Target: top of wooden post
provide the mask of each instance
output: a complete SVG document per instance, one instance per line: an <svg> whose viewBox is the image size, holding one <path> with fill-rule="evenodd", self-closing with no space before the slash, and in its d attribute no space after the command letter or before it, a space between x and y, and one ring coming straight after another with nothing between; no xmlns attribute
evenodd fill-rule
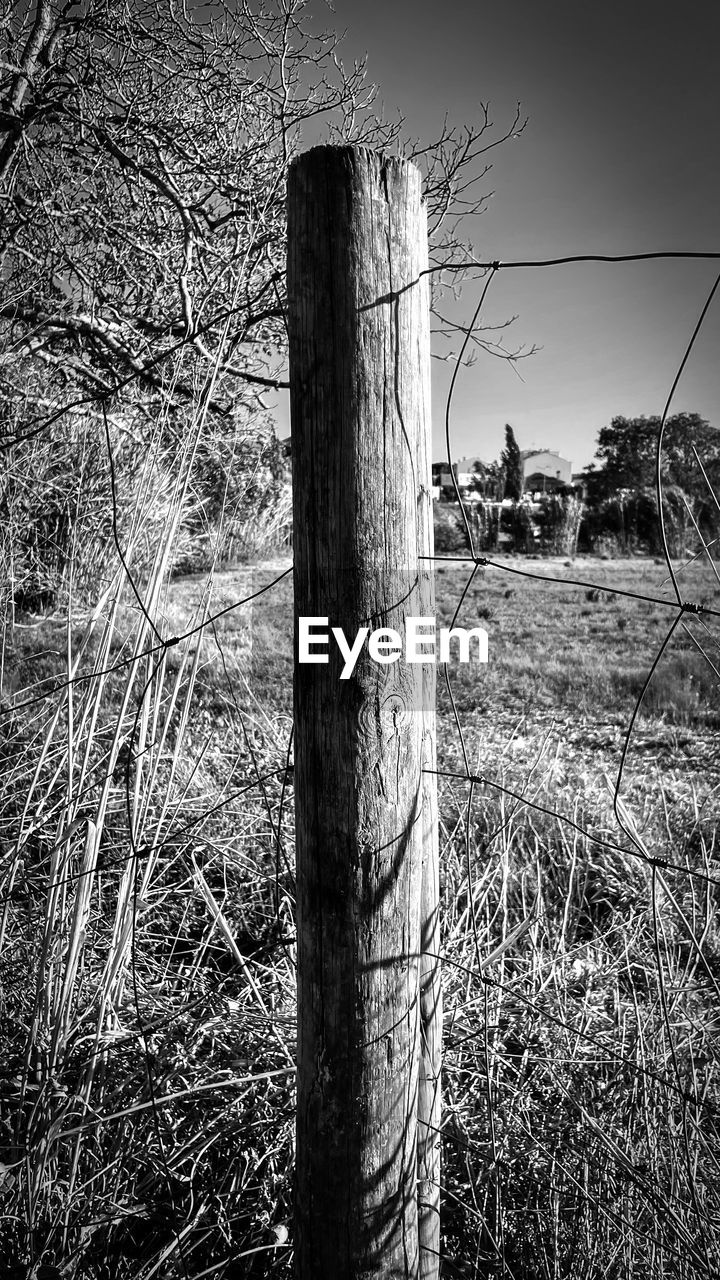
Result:
<svg viewBox="0 0 720 1280"><path fill-rule="evenodd" d="M417 198L424 202L422 190L422 175L420 169L411 161L381 152L367 146L358 144L318 144L296 156L290 163L288 173L288 183L302 178L303 174L316 174L324 170L335 175L344 171L349 175L363 169L367 172L373 172L378 185L388 198L391 191L399 181L406 183L407 196L413 196L417 190Z"/></svg>

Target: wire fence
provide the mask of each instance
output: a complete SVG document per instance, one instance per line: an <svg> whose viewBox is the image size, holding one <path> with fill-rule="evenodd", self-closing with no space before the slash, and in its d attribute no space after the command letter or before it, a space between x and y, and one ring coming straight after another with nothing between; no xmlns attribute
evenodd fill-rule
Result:
<svg viewBox="0 0 720 1280"><path fill-rule="evenodd" d="M4 1147L0 1192L5 1248L19 1275L281 1275L290 1267L294 1005L291 716L287 702L290 657L259 646L253 687L232 618L253 604L253 643L287 624L291 569L283 566L243 597L213 608L214 574L198 587L196 618L174 631L168 540L159 546L148 583L141 585L120 539L113 478L113 530L120 570L79 636L67 621L63 676L26 665L0 715L5 773L0 936L5 992ZM720 579L710 545L698 529L693 556L673 564L663 520L663 440L672 401L720 283L714 281L669 387L657 440L655 483L664 565L647 566L651 586L640 591L609 566L585 576L479 554L452 467L468 553L433 557L439 606L452 621L489 616L492 666L493 622L523 635L523 618L569 637L573 618L583 631L554 672L557 691L601 669L609 627L654 647L624 686L616 681L614 703L593 717L573 693L571 714L528 693L514 708L486 690L489 670L442 674L439 763L445 994L443 1264L447 1276L570 1277L712 1277L720 1270L718 1025L720 933L717 922L717 711L688 702L685 761L661 701L642 718L673 645L695 652L711 674L701 688L717 697ZM452 464L452 408L463 359L499 270L720 255L669 253L444 265L442 271L487 271L451 377L445 416L445 449ZM657 748L654 769L632 757L643 734ZM500 632L506 674L524 667ZM275 600L278 615L269 624L260 609Z"/></svg>

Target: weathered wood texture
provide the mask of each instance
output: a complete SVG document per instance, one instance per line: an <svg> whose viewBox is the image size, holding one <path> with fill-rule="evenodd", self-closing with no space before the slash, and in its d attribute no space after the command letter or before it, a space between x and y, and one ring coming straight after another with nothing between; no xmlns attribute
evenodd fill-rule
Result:
<svg viewBox="0 0 720 1280"><path fill-rule="evenodd" d="M297 1276L302 1280L437 1276L439 1241L440 982L437 961L425 952L438 952L436 780L421 769L434 766L434 666L427 664L378 665L365 648L350 680L340 680L341 660L331 637L327 665L296 665L294 694L299 1006L296 1227ZM360 148L318 147L300 157L290 168L288 196L288 281L293 472L296 637L298 616L326 617L352 640L361 626L394 628L404 636L405 618L435 615L431 573L420 557L432 552L430 388L426 221L416 167Z"/></svg>

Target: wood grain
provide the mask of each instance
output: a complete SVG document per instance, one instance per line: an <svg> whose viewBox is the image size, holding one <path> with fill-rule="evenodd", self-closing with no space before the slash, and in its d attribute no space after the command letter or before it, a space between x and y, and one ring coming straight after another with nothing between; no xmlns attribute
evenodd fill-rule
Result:
<svg viewBox="0 0 720 1280"><path fill-rule="evenodd" d="M295 665L294 707L299 1011L296 1225L297 1274L303 1280L419 1276L429 1277L437 1275L439 1147L426 1122L439 1127L440 1007L438 964L420 950L437 951L437 826L435 780L421 770L434 762L434 666L404 663L380 666L364 650L350 680L340 681L340 655L331 640L328 665ZM426 224L419 171L409 164L354 147L318 147L298 158L290 168L288 191L288 281L294 516L294 572L296 632L298 616L323 616L353 639L360 626L404 628L405 618L435 614L429 562L418 560L432 549L429 352Z"/></svg>

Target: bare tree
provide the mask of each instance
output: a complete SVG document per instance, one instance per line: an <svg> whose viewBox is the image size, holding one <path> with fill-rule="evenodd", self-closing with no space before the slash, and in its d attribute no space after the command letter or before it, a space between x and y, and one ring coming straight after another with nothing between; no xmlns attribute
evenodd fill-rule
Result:
<svg viewBox="0 0 720 1280"><path fill-rule="evenodd" d="M0 169L4 233L2 248L4 283L1 317L9 322L16 348L31 353L79 388L108 394L129 379L179 400L195 398L222 345L221 378L215 370L213 391L219 401L276 382L268 368L284 340L282 300L284 269L284 173L301 122L330 107L340 109L362 96L360 68L330 84L324 72L335 69L332 38L303 34L304 5L222 8L210 23L167 0L93 0L79 6L42 0L36 9L21 3L6 18L3 64ZM302 87L309 65L316 72L311 88Z"/></svg>
<svg viewBox="0 0 720 1280"><path fill-rule="evenodd" d="M342 67L336 34L314 28L304 0L214 5L211 14L167 0L5 0L0 52L0 185L2 290L0 316L8 333L2 379L12 382L21 353L45 367L36 423L42 422L49 408L79 395L108 397L132 383L174 405L210 396L216 410L227 411L239 398L261 409L263 391L280 383L286 344L284 316L285 180L288 162L301 146L304 126L326 127L330 141L360 141L377 148L402 150L424 168L435 266L457 253L459 219L483 208L487 150L498 144L486 112L478 126L455 131L445 124L431 146L402 141L402 120L389 124L374 114L375 87L367 82L364 64Z"/></svg>

